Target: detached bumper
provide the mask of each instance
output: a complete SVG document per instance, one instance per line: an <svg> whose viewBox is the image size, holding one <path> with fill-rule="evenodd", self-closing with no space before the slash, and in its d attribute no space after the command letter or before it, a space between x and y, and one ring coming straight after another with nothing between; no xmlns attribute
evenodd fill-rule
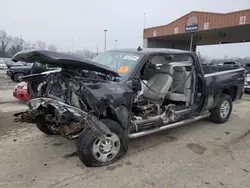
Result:
<svg viewBox="0 0 250 188"><path fill-rule="evenodd" d="M27 102L29 109L28 111L16 114L14 115L17 117L15 121L31 123L43 122L53 133L58 134L65 137L69 139L76 139L81 133L83 129L90 129L95 136L100 136L104 134L110 134L110 131L106 125L102 121L92 114L85 112L80 109L57 100L49 98L37 98L31 100Z"/></svg>
<svg viewBox="0 0 250 188"><path fill-rule="evenodd" d="M37 110L40 106L46 108L47 108L51 105L52 106L56 109L58 113L62 114L67 111L72 113L75 116L85 118L87 114L87 113L83 111L78 108L74 107L60 101L54 99L48 98L36 98L31 100L27 103L30 110Z"/></svg>

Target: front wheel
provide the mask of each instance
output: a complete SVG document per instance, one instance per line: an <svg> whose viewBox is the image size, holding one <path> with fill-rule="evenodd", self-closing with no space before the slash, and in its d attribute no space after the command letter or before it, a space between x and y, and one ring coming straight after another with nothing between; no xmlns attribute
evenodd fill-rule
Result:
<svg viewBox="0 0 250 188"><path fill-rule="evenodd" d="M14 76L14 81L16 82L20 82L22 77L25 76L23 73L16 73Z"/></svg>
<svg viewBox="0 0 250 188"><path fill-rule="evenodd" d="M84 130L79 137L77 141L77 152L80 159L86 166L91 167L96 167L105 166L111 164L117 160L120 157L125 154L126 154L128 146L128 139L120 125L120 124L110 119L104 119L103 122L109 129L111 133L106 135L103 135L99 137L96 137L91 130L87 129Z"/></svg>
<svg viewBox="0 0 250 188"><path fill-rule="evenodd" d="M225 123L229 118L231 114L232 110L232 105L233 107L232 101L232 99L229 95L225 94L221 94L221 97L217 105L214 109L211 110L211 114L210 118L213 122L218 123Z"/></svg>

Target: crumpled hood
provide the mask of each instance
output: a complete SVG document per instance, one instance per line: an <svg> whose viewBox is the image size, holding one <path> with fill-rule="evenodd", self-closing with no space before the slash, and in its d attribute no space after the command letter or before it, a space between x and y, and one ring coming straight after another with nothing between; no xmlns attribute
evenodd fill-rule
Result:
<svg viewBox="0 0 250 188"><path fill-rule="evenodd" d="M85 59L81 59L77 57L70 55L56 52L43 50L37 50L31 49L33 50L27 50L21 51L17 53L12 57L12 61L16 62L20 61L32 63L37 62L44 64L50 64L59 67L66 68L71 67L69 68L90 70L100 72L106 74L111 74L118 77L119 75L116 71L106 66L90 60Z"/></svg>

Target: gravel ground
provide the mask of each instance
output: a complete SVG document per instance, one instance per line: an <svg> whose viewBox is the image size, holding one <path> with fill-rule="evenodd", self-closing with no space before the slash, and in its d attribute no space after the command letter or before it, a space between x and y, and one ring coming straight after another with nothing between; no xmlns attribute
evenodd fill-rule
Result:
<svg viewBox="0 0 250 188"><path fill-rule="evenodd" d="M28 187L43 188L48 187L52 188L61 187L107 187L111 188L124 187L168 187L179 188L186 187L190 188L199 187L228 187L237 188L250 187L250 122L249 118L250 110L249 108L250 102L243 100L236 103L231 118L227 123L220 125L211 123L209 120L204 120L194 123L142 138L130 141L128 154L116 163L108 167L96 168L88 168L82 164L76 155L75 150L75 142L67 140L59 136L47 136L37 130L35 126L31 124L24 124L13 122L13 110L21 110L25 108L24 104L19 103L5 104L0 104L0 154L1 158L0 165L0 188L15 188Z"/></svg>
<svg viewBox="0 0 250 188"><path fill-rule="evenodd" d="M13 91L14 87L18 84L17 83L13 81L7 76L6 75L6 71L0 70L0 104L3 103L11 102L15 102L19 101L17 99L13 97Z"/></svg>

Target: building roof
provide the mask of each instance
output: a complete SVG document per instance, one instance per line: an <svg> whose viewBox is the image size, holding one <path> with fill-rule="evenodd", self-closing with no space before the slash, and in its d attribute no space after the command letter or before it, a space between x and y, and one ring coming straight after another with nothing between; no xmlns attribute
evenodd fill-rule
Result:
<svg viewBox="0 0 250 188"><path fill-rule="evenodd" d="M174 54L189 54L194 52L182 50L177 49L163 48L143 48L139 51L138 52L137 48L126 48L125 49L121 49L111 50L108 51L128 52L137 53L148 55L151 54L159 53Z"/></svg>
<svg viewBox="0 0 250 188"><path fill-rule="evenodd" d="M234 12L224 13L216 13L196 11L193 11L187 14L168 24L144 29L144 36L143 34L144 39L158 37L177 35L184 33L191 32L197 32L206 31L224 28L228 28L245 25L250 25L250 9L246 9L248 10L243 10Z"/></svg>

